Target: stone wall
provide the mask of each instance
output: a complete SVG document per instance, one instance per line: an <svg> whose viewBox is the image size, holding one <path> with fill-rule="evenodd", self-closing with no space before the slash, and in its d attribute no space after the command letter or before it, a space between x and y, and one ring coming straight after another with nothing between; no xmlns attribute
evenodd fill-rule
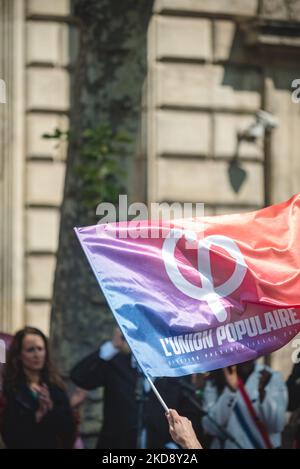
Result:
<svg viewBox="0 0 300 469"><path fill-rule="evenodd" d="M77 42L76 29L72 24L69 0L0 0L0 51L1 55L0 70L1 78L6 82L7 102L0 107L1 131L0 209L1 219L0 242L1 265L0 270L0 329L13 332L27 323L39 327L48 334L58 238L60 210L63 194L66 151L66 146L42 138L43 133L52 133L56 127L63 130L68 128L68 117L70 102L70 78L76 54Z"/></svg>
<svg viewBox="0 0 300 469"><path fill-rule="evenodd" d="M299 190L300 162L298 151L298 132L300 121L300 106L291 101L291 81L300 77L299 53L294 21L299 21L299 0L156 0L148 33L148 73L144 76L143 97L141 109L137 100L140 85L130 80L132 71L139 83L143 81L144 59L135 54L127 55L127 50L138 50L144 33L138 32L125 44L119 44L119 35L111 44L103 35L104 49L98 53L94 50L87 68L90 83L84 83L91 96L96 85L92 83L96 73L99 80L95 109L91 100L87 103L84 124L103 113L114 103L114 120L128 122L135 136L137 124L136 113L140 115L140 132L135 165L136 183L135 200L205 202L206 214L218 214L251 210L286 199ZM61 203L63 198L66 152L66 146L41 137L43 133L51 133L55 128L68 129L73 67L76 59L77 35L71 14L70 0L0 0L0 51L5 60L0 62L0 76L7 82L7 105L0 104L0 221L0 328L12 332L27 323L48 331L57 253ZM92 338L83 332L90 329L89 321L104 308L97 286L89 276L81 285L81 290L73 299L73 304L62 307L53 319L54 333L67 369L74 358L71 353L76 344L78 356L87 352L100 334L108 331L108 322L103 320ZM248 177L238 193L234 191L228 176L229 163L236 151L237 133L244 130L254 121L256 111L262 107L278 117L279 126L264 142L240 144L239 158ZM83 432L89 445L93 445L99 426L99 393L93 392L85 406ZM286 375L290 372L292 347L288 346L272 355L272 365ZM88 267L82 256L75 265L83 279ZM66 284L66 304L68 291L77 292L77 282ZM76 317L78 324L71 329L79 305L86 317ZM114 77L112 81L108 53L114 57ZM115 20L109 35L117 34L119 16ZM119 118L119 109L124 97L123 117ZM77 339L79 333L85 337L78 348ZM99 11L99 24L111 24L102 20ZM133 14L132 23L138 24ZM74 256L71 245L69 256ZM62 268L61 279L66 271Z"/></svg>
<svg viewBox="0 0 300 469"><path fill-rule="evenodd" d="M148 38L148 159L147 163L148 201L205 202L207 214L256 209L264 204L264 174L262 146L246 143L241 144L239 155L248 175L238 194L232 189L228 175L229 162L235 154L237 142L237 132L246 129L255 119L255 112L262 107L263 74L260 68L249 60L250 51L245 52L239 29L239 20L256 15L257 2L195 1L174 1L162 0L156 1Z"/></svg>
<svg viewBox="0 0 300 469"><path fill-rule="evenodd" d="M299 190L300 162L297 137L300 121L299 106L291 101L291 81L300 76L299 57L299 45L295 33L297 26L291 20L298 20L300 1L247 1L156 0L148 37L147 113L146 136L147 150L140 153L147 180L147 193L144 197L151 201L205 202L205 214L218 214L251 210L287 199ZM264 138L254 143L242 142L239 149L240 164L248 175L238 194L233 190L228 174L228 166L236 151L237 135L255 121L255 114L261 108L272 113L278 120L279 126ZM287 375L292 367L291 358L293 348L289 345L272 355L272 365Z"/></svg>
<svg viewBox="0 0 300 469"><path fill-rule="evenodd" d="M24 115L24 3L13 0L0 0L0 77L5 84L6 103L0 103L0 330L11 332L23 326L24 322L24 227L23 221L24 205L24 144L25 140Z"/></svg>
<svg viewBox="0 0 300 469"><path fill-rule="evenodd" d="M76 32L71 23L69 0L58 0L50 2L46 0L26 0L26 33L25 37L26 59L26 178L25 201L25 224L26 228L25 247L25 319L26 323L35 325L48 332L58 240L60 213L60 206L63 195L65 171L66 145L41 137L46 133L53 133L55 127L65 131L69 126L68 118L70 99L71 73L74 62L71 51L76 49Z"/></svg>
<svg viewBox="0 0 300 469"><path fill-rule="evenodd" d="M275 203L286 199L299 190L300 162L298 150L298 132L300 121L300 106L291 100L291 81L300 77L299 46L295 33L300 16L299 1L277 0L156 0L148 33L148 73L145 77L143 99L140 116L140 137L135 168L137 183L135 200L205 202L207 215L257 209L267 202ZM58 239L61 200L63 196L66 146L42 138L42 134L51 132L57 127L63 130L68 128L72 71L76 59L77 37L70 10L70 0L0 0L0 49L5 61L0 63L0 73L7 83L7 104L0 104L1 133L0 204L1 223L0 240L1 259L0 274L1 291L0 324L2 329L13 331L27 323L48 331ZM256 111L261 108L268 110L278 118L280 126L269 135L268 142L242 143L239 152L241 163L248 177L238 193L233 190L228 175L228 165L236 150L237 133L244 130L254 121ZM290 357L293 348L289 345L273 355L273 365L288 375L291 366ZM108 105L113 95L123 92L123 88L110 86L111 82L104 82ZM122 83L131 75L124 72ZM99 110L104 101L99 98Z"/></svg>

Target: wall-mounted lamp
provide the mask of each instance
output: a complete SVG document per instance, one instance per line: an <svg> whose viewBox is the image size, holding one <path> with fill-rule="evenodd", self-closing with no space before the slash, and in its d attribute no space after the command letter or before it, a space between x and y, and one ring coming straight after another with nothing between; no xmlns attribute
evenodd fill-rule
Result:
<svg viewBox="0 0 300 469"><path fill-rule="evenodd" d="M239 142L244 140L249 142L254 142L258 139L264 137L266 130L270 130L276 128L278 125L278 120L273 115L268 112L263 110L259 110L256 114L256 121L252 124L245 130L238 133L237 137Z"/></svg>
<svg viewBox="0 0 300 469"><path fill-rule="evenodd" d="M259 140L264 139L266 131L270 131L278 126L278 119L268 112L263 110L259 110L256 114L256 120L246 129L237 133L237 141L235 154L231 161L230 161L228 170L230 182L233 189L237 194L247 177L247 172L242 168L239 154L240 144L244 141L255 143Z"/></svg>

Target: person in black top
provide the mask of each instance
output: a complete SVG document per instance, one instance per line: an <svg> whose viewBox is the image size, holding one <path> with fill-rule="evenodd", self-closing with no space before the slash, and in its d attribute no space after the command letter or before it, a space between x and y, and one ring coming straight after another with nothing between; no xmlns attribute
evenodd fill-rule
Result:
<svg viewBox="0 0 300 469"><path fill-rule="evenodd" d="M36 328L26 327L15 334L9 350L7 362L4 369L2 394L3 402L0 421L0 430L5 446L10 449L45 449L72 448L75 436L75 424L67 396L64 389L64 385L54 368L49 356L48 342L44 334Z"/></svg>
<svg viewBox="0 0 300 469"><path fill-rule="evenodd" d="M98 350L86 357L81 361L71 370L70 377L73 382L79 387L86 390L91 390L101 386L104 388L103 425L98 439L97 448L134 448L136 443L136 416L137 408L134 396L137 378L137 369L131 366L131 355L127 346L126 342L122 340L120 333L116 330L114 334L112 342L108 342Z"/></svg>
<svg viewBox="0 0 300 469"><path fill-rule="evenodd" d="M70 375L72 381L79 387L87 390L91 390L101 386L104 388L103 423L98 439L97 448L108 449L160 448L174 444L171 439L163 408L140 371L119 328L115 328L112 340L104 343L99 349L85 358L72 369ZM155 385L168 405L179 409L191 418L196 426L196 420L200 423L201 417L198 410L190 405L181 384L182 379L170 378L160 378L155 380Z"/></svg>
<svg viewBox="0 0 300 469"><path fill-rule="evenodd" d="M288 410L292 412L289 424L292 430L293 436L293 444L292 442L294 448L300 448L300 355L298 355L298 363L295 363L292 372L288 378L287 383L289 398Z"/></svg>
<svg viewBox="0 0 300 469"><path fill-rule="evenodd" d="M299 362L294 364L294 366L292 370L292 372L288 378L287 383L289 398L288 410L290 411L294 411L298 408L300 408L300 354L299 357Z"/></svg>

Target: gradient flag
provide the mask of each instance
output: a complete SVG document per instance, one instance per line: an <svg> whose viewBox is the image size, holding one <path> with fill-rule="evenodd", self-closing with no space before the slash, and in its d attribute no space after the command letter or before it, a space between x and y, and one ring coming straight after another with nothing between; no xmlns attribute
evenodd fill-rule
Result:
<svg viewBox="0 0 300 469"><path fill-rule="evenodd" d="M288 343L300 330L300 193L286 202L248 213L163 222L154 221L110 223L75 229L78 238L114 315L143 371L150 377L163 376L176 376L212 370L250 360L274 351Z"/></svg>

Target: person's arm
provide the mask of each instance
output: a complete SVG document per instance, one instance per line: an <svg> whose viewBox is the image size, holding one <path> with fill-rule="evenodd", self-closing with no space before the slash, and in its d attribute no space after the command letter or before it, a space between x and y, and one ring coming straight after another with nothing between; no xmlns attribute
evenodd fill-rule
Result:
<svg viewBox="0 0 300 469"><path fill-rule="evenodd" d="M73 391L69 400L71 408L76 410L82 405L86 398L88 393L89 392L77 386L76 387L74 391Z"/></svg>
<svg viewBox="0 0 300 469"><path fill-rule="evenodd" d="M204 416L202 420L202 424L204 429L211 435L219 437L222 437L218 427L226 428L228 422L231 415L237 398L238 382L238 377L237 370L236 366L232 366L223 369L224 377L226 382L226 386L221 394L214 404L208 410L209 416Z"/></svg>
<svg viewBox="0 0 300 469"><path fill-rule="evenodd" d="M85 390L92 390L101 386L105 386L107 374L107 370L108 362L114 358L119 353L119 349L115 347L111 340L103 344L99 349L86 357L82 360L71 370L70 375L71 380L79 387Z"/></svg>
<svg viewBox="0 0 300 469"><path fill-rule="evenodd" d="M70 373L70 379L79 387L86 390L92 390L96 388L105 384L106 370L107 363L100 359L98 350L91 354L86 357L73 367Z"/></svg>
<svg viewBox="0 0 300 469"><path fill-rule="evenodd" d="M235 391L231 391L228 387L225 387L222 393L213 406L210 407L207 413L202 419L202 424L203 428L209 435L221 438L224 438L224 434L220 431L220 427L226 429L228 422L233 410L237 397Z"/></svg>
<svg viewBox="0 0 300 469"><path fill-rule="evenodd" d="M184 449L202 449L201 445L197 438L191 423L190 420L185 417L179 415L176 410L170 409L166 415L169 425L169 429L172 439Z"/></svg>
<svg viewBox="0 0 300 469"><path fill-rule="evenodd" d="M75 420L69 401L68 397L65 392L55 386L51 392L53 400L53 407L40 422L39 427L40 431L43 431L47 434L52 435L56 435L58 446L62 448L71 448L75 440L76 432L76 427Z"/></svg>
<svg viewBox="0 0 300 469"><path fill-rule="evenodd" d="M108 369L108 364L118 353L122 352L126 344L121 332L118 328L115 328L111 341L108 341L101 345L99 349L82 360L71 370L70 375L71 380L79 387L86 390L93 390L100 386L105 386Z"/></svg>

